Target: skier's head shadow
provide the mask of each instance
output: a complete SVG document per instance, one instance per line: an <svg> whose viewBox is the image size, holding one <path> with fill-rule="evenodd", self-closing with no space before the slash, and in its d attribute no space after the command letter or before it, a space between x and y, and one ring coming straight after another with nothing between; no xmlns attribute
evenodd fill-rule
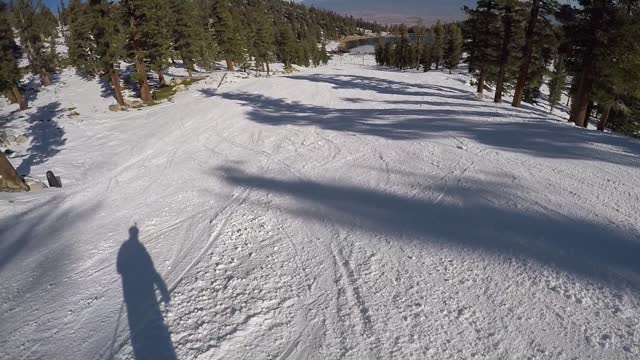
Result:
<svg viewBox="0 0 640 360"><path fill-rule="evenodd" d="M170 300L170 295L165 283L154 267L151 257L139 239L139 230L136 224L129 229L129 237L120 248L117 260L117 270L122 278L123 294L127 309L127 314L131 340L134 354L136 360L147 359L177 359L169 332L163 318L156 292L156 288L160 293L162 302L168 304Z"/></svg>

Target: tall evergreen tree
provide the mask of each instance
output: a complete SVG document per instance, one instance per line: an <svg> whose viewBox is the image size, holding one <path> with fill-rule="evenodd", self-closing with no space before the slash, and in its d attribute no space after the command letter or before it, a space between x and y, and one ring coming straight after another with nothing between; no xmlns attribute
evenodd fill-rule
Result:
<svg viewBox="0 0 640 360"><path fill-rule="evenodd" d="M590 114L589 109L592 102L593 85L596 77L598 63L605 59L608 51L607 44L611 39L612 29L616 29L615 6L614 0L580 0L581 8L576 8L566 5L560 11L560 20L563 24L565 33L570 40L572 47L571 69L576 80L576 84L572 99L571 113L569 121L583 127L587 125L586 120Z"/></svg>
<svg viewBox="0 0 640 360"><path fill-rule="evenodd" d="M286 70L292 70L292 65L296 57L297 47L297 41L295 36L291 28L285 24L278 29L277 52L277 56L280 61L284 64Z"/></svg>
<svg viewBox="0 0 640 360"><path fill-rule="evenodd" d="M417 68L415 69L419 69L421 64L421 58L423 51L424 46L424 42L426 31L422 18L419 18L417 24L415 28L416 46L416 57L415 61Z"/></svg>
<svg viewBox="0 0 640 360"><path fill-rule="evenodd" d="M420 64L422 67L424 72L428 72L431 68L433 62L432 53L432 48L433 48L431 44L425 44L425 46L423 46L422 51L420 57Z"/></svg>
<svg viewBox="0 0 640 360"><path fill-rule="evenodd" d="M140 96L143 102L150 104L153 100L148 82L145 61L144 47L147 36L146 18L147 18L145 2L150 0L121 0L121 6L124 22L129 27L128 36L128 43L133 54L136 70L134 78L138 83L140 92Z"/></svg>
<svg viewBox="0 0 640 360"><path fill-rule="evenodd" d="M228 0L215 0L213 11L213 26L216 32L216 36L221 55L223 56L227 64L227 69L231 71L235 70L235 64L240 62L244 59L245 51L238 19L232 10Z"/></svg>
<svg viewBox="0 0 640 360"><path fill-rule="evenodd" d="M395 55L394 46L392 42L388 42L384 44L383 54L384 64L388 67L396 66Z"/></svg>
<svg viewBox="0 0 640 360"><path fill-rule="evenodd" d="M551 113L555 107L560 103L562 94L566 87L566 73L565 62L563 56L559 56L554 63L554 70L551 75L548 85L549 91L549 102L548 100Z"/></svg>
<svg viewBox="0 0 640 360"><path fill-rule="evenodd" d="M197 32L202 31L198 26L198 22L194 19L196 15L194 11L194 3L191 1L177 0L169 0L169 7L172 21L171 34L171 39L174 51L179 55L188 74L191 79L198 52L198 37ZM213 47L213 44L208 45Z"/></svg>
<svg viewBox="0 0 640 360"><path fill-rule="evenodd" d="M375 46L374 47L374 55L376 62L378 66L382 66L385 65L384 52L384 46L382 43L381 38L378 38L378 39Z"/></svg>
<svg viewBox="0 0 640 360"><path fill-rule="evenodd" d="M535 62L541 58L535 54L543 53L551 46L556 46L554 42L549 43L554 26L550 18L557 10L558 5L556 0L534 0L531 2L530 13L527 22L527 29L525 35L524 44L521 50L521 62L518 73L518 79L514 91L512 106L519 107L521 103L525 90L529 87L528 83L537 80L531 78L530 67L537 67L548 65ZM541 69L533 70L534 74L539 73Z"/></svg>
<svg viewBox="0 0 640 360"><path fill-rule="evenodd" d="M95 20L89 10L89 5L81 0L70 0L66 9L65 8L68 33L66 40L69 62L78 70L91 78L96 75L98 71L97 66L97 57L95 53L95 42L93 36L93 28L95 24Z"/></svg>
<svg viewBox="0 0 640 360"><path fill-rule="evenodd" d="M17 0L14 4L12 14L14 18L14 25L18 32L22 48L25 50L30 66L31 71L33 75L39 76L42 85L45 86L51 85L51 73L57 69L57 56L55 42L57 38L57 20L51 11L39 0L35 4L30 0Z"/></svg>
<svg viewBox="0 0 640 360"><path fill-rule="evenodd" d="M0 92L4 92L10 94L19 105L20 110L25 110L27 106L26 102L20 91L19 86L21 79L21 74L16 57L20 53L14 39L14 34L9 19L8 5L0 0Z"/></svg>
<svg viewBox="0 0 640 360"><path fill-rule="evenodd" d="M260 66L269 76L270 70L270 63L273 61L275 49L275 38L273 26L273 21L270 15L267 11L262 0L257 0L254 6L252 20L253 24L252 50L255 58L256 66Z"/></svg>
<svg viewBox="0 0 640 360"><path fill-rule="evenodd" d="M172 55L172 31L176 29L176 14L172 13L169 2L171 0L148 0L142 4L145 15L145 21L142 27L143 33L143 46L145 57L149 64L150 69L157 74L160 87L166 85L164 74L169 66L169 60Z"/></svg>
<svg viewBox="0 0 640 360"><path fill-rule="evenodd" d="M513 97L512 106L519 107L521 103L524 90L529 72L530 61L533 51L533 38L535 29L539 19L541 3L542 0L532 0L530 14L528 21L528 25L525 39L525 43L522 50L523 55L518 78Z"/></svg>
<svg viewBox="0 0 640 360"><path fill-rule="evenodd" d="M457 68L461 60L462 54L462 49L463 41L462 32L458 24L453 23L446 26L446 36L444 58L444 64L447 69L449 69L450 74L453 69Z"/></svg>
<svg viewBox="0 0 640 360"><path fill-rule="evenodd" d="M210 16L213 12L210 0L192 0L193 13L192 22L194 26L195 36L194 40L195 60L196 64L210 71L213 71L217 68L215 62L219 53L219 48L216 41L216 36L214 26Z"/></svg>
<svg viewBox="0 0 640 360"><path fill-rule="evenodd" d="M640 99L640 45L637 40L640 35L640 20L635 12L640 9L635 9L622 1L616 12L616 28L612 29L611 39L607 43L606 61L598 63L592 98L596 101L597 107L602 115L597 129L603 131L607 127L610 113L614 111L626 116L633 112L626 102L633 103L632 99Z"/></svg>
<svg viewBox="0 0 640 360"><path fill-rule="evenodd" d="M495 53L492 49L496 47L496 40L500 39L498 7L496 0L479 0L475 9L465 7L465 12L469 15L465 23L467 32L467 40L466 50L469 55L467 61L476 69L477 87L478 94L484 93L485 84L495 69L497 61Z"/></svg>
<svg viewBox="0 0 640 360"><path fill-rule="evenodd" d="M438 70L444 59L444 45L445 47L444 38L444 28L439 19L433 27L433 34L432 57L433 61L435 64L435 69Z"/></svg>
<svg viewBox="0 0 640 360"><path fill-rule="evenodd" d="M323 41L320 51L321 52L320 57L321 62L323 65L327 65L329 61L329 56L327 52L326 45Z"/></svg>
<svg viewBox="0 0 640 360"><path fill-rule="evenodd" d="M400 38L397 43L395 47L395 56L396 62L395 66L402 70L408 67L412 64L413 58L411 54L411 43L409 39L408 34L407 28L405 24L401 24L399 28Z"/></svg>
<svg viewBox="0 0 640 360"><path fill-rule="evenodd" d="M518 0L499 0L498 5L499 12L501 19L501 44L498 50L498 69L494 102L498 103L502 102L502 96L505 89L505 83L509 66L513 65L513 61L512 57L517 48L517 44L515 40L518 35L519 27L519 23L522 19L521 17L522 3Z"/></svg>
<svg viewBox="0 0 640 360"><path fill-rule="evenodd" d="M112 86L114 96L119 105L125 105L119 74L118 67L119 62L125 55L124 48L126 32L118 20L119 14L118 5L111 0L89 0L89 11L90 17L93 21L92 33L95 44L94 51L97 61L97 67L103 73L107 75Z"/></svg>

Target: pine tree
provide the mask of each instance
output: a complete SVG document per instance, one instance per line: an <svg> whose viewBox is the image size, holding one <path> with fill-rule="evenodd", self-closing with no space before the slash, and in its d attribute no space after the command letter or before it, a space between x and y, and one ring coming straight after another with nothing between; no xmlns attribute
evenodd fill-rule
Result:
<svg viewBox="0 0 640 360"><path fill-rule="evenodd" d="M26 102L19 89L19 84L21 80L21 74L16 57L19 53L18 48L14 40L14 34L9 19L8 6L2 1L0 1L0 92L10 93L15 100L19 105L20 110L25 110L27 106Z"/></svg>
<svg viewBox="0 0 640 360"><path fill-rule="evenodd" d="M157 74L160 87L166 85L164 74L168 67L172 49L172 30L176 28L175 14L170 11L170 7L169 0L148 0L144 2L143 10L145 14L145 20L141 29L143 30L142 35L144 54L149 64L150 69Z"/></svg>
<svg viewBox="0 0 640 360"><path fill-rule="evenodd" d="M384 61L384 46L382 43L381 39L379 38L374 47L374 54L376 62L378 66L382 66L385 64Z"/></svg>
<svg viewBox="0 0 640 360"><path fill-rule="evenodd" d="M67 44L69 51L69 60L76 69L89 77L93 77L105 74L109 77L115 98L119 105L125 105L118 73L114 64L120 60L123 56L122 48L124 44L118 20L115 16L114 6L107 0L91 0L87 3L71 0L67 9L69 34L67 38Z"/></svg>
<svg viewBox="0 0 640 360"><path fill-rule="evenodd" d="M150 104L153 100L147 78L146 66L144 61L145 57L144 48L146 37L145 21L147 16L145 12L145 0L121 0L121 8L123 12L123 18L126 25L127 23L129 28L128 35L128 43L133 53L135 63L136 71L134 78L139 83L140 96L143 102Z"/></svg>
<svg viewBox="0 0 640 360"><path fill-rule="evenodd" d="M622 4L615 13L616 21L616 28L612 29L611 37L607 44L607 51L603 60L598 62L596 69L596 77L594 81L593 100L597 101L597 107L602 115L597 129L603 131L607 127L610 115L612 111L626 116L632 113L632 109L627 104L640 97L640 67L638 63L640 56L640 45L637 40L640 35L640 19L636 15L633 9Z"/></svg>
<svg viewBox="0 0 640 360"><path fill-rule="evenodd" d="M597 75L597 66L606 58L608 42L612 40L611 34L616 33L617 24L615 4L611 1L593 1L581 0L579 8L574 8L568 5L563 6L559 14L559 19L563 23L564 31L571 43L573 57L570 61L571 65L569 69L573 74L576 84L572 96L571 114L569 121L581 127L585 127L588 123L584 120L590 115L589 108L592 101L593 86Z"/></svg>
<svg viewBox="0 0 640 360"><path fill-rule="evenodd" d="M194 26L195 38L194 36L195 63L200 66L210 71L213 71L217 68L215 62L218 57L219 49L216 41L215 30L212 22L210 16L213 12L210 1L208 0L192 0L193 12L192 21Z"/></svg>
<svg viewBox="0 0 640 360"><path fill-rule="evenodd" d="M416 69L419 69L421 64L421 58L423 51L424 45L424 41L426 30L423 24L422 18L419 18L415 29L416 39L416 60L415 58Z"/></svg>
<svg viewBox="0 0 640 360"><path fill-rule="evenodd" d="M424 72L428 72L431 68L433 62L432 53L432 45L428 44L424 45L426 46L423 46L421 55L420 60L420 64L422 67Z"/></svg>
<svg viewBox="0 0 640 360"><path fill-rule="evenodd" d="M55 43L57 36L57 21L55 17L47 7L39 0L35 4L30 0L16 0L13 9L14 25L18 32L21 45L25 51L29 62L31 71L33 75L39 76L42 86L48 86L52 83L50 74L57 69L57 56L55 47Z"/></svg>
<svg viewBox="0 0 640 360"><path fill-rule="evenodd" d="M399 28L400 38L397 43L395 47L395 57L396 61L395 66L401 70L407 68L411 63L413 58L411 54L411 44L408 35L407 28L405 24L401 24Z"/></svg>
<svg viewBox="0 0 640 360"><path fill-rule="evenodd" d="M499 17L497 11L498 7L495 0L479 0L475 9L465 7L464 10L468 15L468 19L465 23L467 32L467 43L466 48L469 55L466 60L476 69L477 87L478 94L482 94L484 90L486 82L494 71L496 67L497 60L495 54L492 50L496 45L496 39L500 39L499 24Z"/></svg>
<svg viewBox="0 0 640 360"><path fill-rule="evenodd" d="M384 60L384 62L386 66L391 67L396 66L396 62L395 51L394 46L392 42L386 42L384 48L383 54Z"/></svg>
<svg viewBox="0 0 640 360"><path fill-rule="evenodd" d="M446 28L446 49L444 53L444 64L451 74L453 69L457 68L461 60L462 54L462 49L463 41L462 32L459 26L455 24L449 24Z"/></svg>
<svg viewBox="0 0 640 360"><path fill-rule="evenodd" d="M66 18L68 30L68 35L66 39L66 43L68 48L68 58L70 63L78 70L89 77L93 77L98 73L96 56L95 51L95 42L93 36L93 28L95 21L92 17L89 11L89 5L80 0L70 0L66 9Z"/></svg>
<svg viewBox="0 0 640 360"><path fill-rule="evenodd" d="M554 70L550 77L548 85L549 91L549 100L550 110L552 113L553 110L560 102L562 94L566 86L566 70L563 57L559 57L554 64Z"/></svg>
<svg viewBox="0 0 640 360"><path fill-rule="evenodd" d="M97 67L103 73L107 75L111 83L114 95L118 104L124 106L125 104L118 70L116 66L125 55L124 48L126 33L125 29L120 25L118 6L109 0L89 0L89 11L90 17L93 21L92 33L94 42L94 53L97 59Z"/></svg>
<svg viewBox="0 0 640 360"><path fill-rule="evenodd" d="M326 45L323 41L320 51L321 53L320 58L321 62L323 65L327 65L329 60L329 56L327 52Z"/></svg>
<svg viewBox="0 0 640 360"><path fill-rule="evenodd" d="M520 14L521 10L521 3L517 0L502 0L498 2L498 8L500 12L501 22L501 46L498 50L498 64L499 66L497 75L494 102L498 103L502 102L502 96L504 91L508 68L513 65L512 54L517 50L517 43L514 41L518 35L517 33L520 27L519 23L521 20Z"/></svg>
<svg viewBox="0 0 640 360"><path fill-rule="evenodd" d="M443 61L444 57L444 28L439 19L433 27L433 36L432 55L433 61L435 64L435 69L438 70Z"/></svg>
<svg viewBox="0 0 640 360"><path fill-rule="evenodd" d="M197 28L198 22L193 20L195 15L193 2L181 0L169 0L169 7L172 21L171 34L171 39L174 51L179 55L190 79L192 75L198 52L198 39L197 32L202 30Z"/></svg>
<svg viewBox="0 0 640 360"><path fill-rule="evenodd" d="M297 56L297 42L294 34L290 27L286 25L282 25L278 30L277 50L277 54L278 60L282 62L285 66L285 70L291 70L293 62Z"/></svg>
<svg viewBox="0 0 640 360"><path fill-rule="evenodd" d="M255 5L253 21L254 29L253 46L252 46L254 54L256 65L266 69L268 76L270 73L270 63L273 59L275 50L273 22L265 8L262 0L258 0Z"/></svg>
<svg viewBox="0 0 640 360"><path fill-rule="evenodd" d="M221 54L226 61L228 70L231 71L235 70L234 64L242 61L244 57L244 45L242 40L241 31L238 20L232 11L230 5L227 0L218 0L214 3L213 14L213 24L216 34L217 41Z"/></svg>
<svg viewBox="0 0 640 360"><path fill-rule="evenodd" d="M526 85L527 79L529 72L530 61L533 51L533 37L536 26L539 20L541 0L532 0L530 13L525 40L525 44L522 51L522 62L520 67L519 74L513 97L512 106L519 107L521 103L524 89Z"/></svg>

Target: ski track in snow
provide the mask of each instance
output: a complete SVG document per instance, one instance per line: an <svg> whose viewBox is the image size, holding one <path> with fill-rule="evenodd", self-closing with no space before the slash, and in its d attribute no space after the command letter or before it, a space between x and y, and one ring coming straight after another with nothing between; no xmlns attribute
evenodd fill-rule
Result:
<svg viewBox="0 0 640 360"><path fill-rule="evenodd" d="M32 174L41 178L49 168L62 176L64 188L34 194L0 194L0 359L134 359L121 280L114 264L130 225L138 224L141 240L171 293L171 303L159 306L179 359L637 359L640 355L640 247L640 177L639 142L619 136L574 128L535 107L517 109L476 98L464 75L389 71L374 67L368 58L343 56L326 66L283 76L245 79L213 90L203 82L177 95L174 103L116 114L105 110L112 100L99 97L99 86L65 71L62 82L38 94L25 116L6 105L0 110L9 131L28 131L43 116L63 128L63 142L34 139L61 151L30 145L43 159L31 166ZM11 161L19 166L28 144ZM63 110L76 106L80 116L72 117Z"/></svg>

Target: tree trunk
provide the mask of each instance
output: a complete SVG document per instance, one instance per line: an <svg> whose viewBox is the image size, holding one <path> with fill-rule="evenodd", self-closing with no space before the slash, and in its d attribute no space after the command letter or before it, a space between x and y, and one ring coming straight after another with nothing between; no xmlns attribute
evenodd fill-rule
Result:
<svg viewBox="0 0 640 360"><path fill-rule="evenodd" d="M233 71L235 70L233 61L229 60L231 59L226 59L227 69L229 71Z"/></svg>
<svg viewBox="0 0 640 360"><path fill-rule="evenodd" d="M268 61L267 60L266 65L267 76L270 76L270 66Z"/></svg>
<svg viewBox="0 0 640 360"><path fill-rule="evenodd" d="M113 91L118 104L123 107L125 104L124 98L123 98L121 85L119 77L114 65L113 64L109 64L108 69L108 71L112 85Z"/></svg>
<svg viewBox="0 0 640 360"><path fill-rule="evenodd" d="M587 128L589 123L589 122L594 106L594 105L593 101L590 101L588 105L587 109L583 123L582 127Z"/></svg>
<svg viewBox="0 0 640 360"><path fill-rule="evenodd" d="M600 131L604 131L607 125L610 114L611 108L610 104L609 106L606 106L604 110L601 118L598 124L598 125L597 129Z"/></svg>
<svg viewBox="0 0 640 360"><path fill-rule="evenodd" d="M14 84L11 90L16 100L16 101L19 105L19 109L22 111L27 109L27 104L25 99L20 92L19 88L15 85Z"/></svg>
<svg viewBox="0 0 640 360"><path fill-rule="evenodd" d="M507 64L508 64L510 56L509 46L511 42L512 32L512 21L511 14L512 10L509 6L505 9L505 13L503 21L503 25L504 35L501 52L500 66L496 85L496 89L494 99L495 103L502 103L502 96L504 89L504 80L505 80Z"/></svg>
<svg viewBox="0 0 640 360"><path fill-rule="evenodd" d="M4 153L0 151L0 192L12 192L29 191L30 189L28 185L24 181L16 172L15 168L13 166L6 157Z"/></svg>
<svg viewBox="0 0 640 360"><path fill-rule="evenodd" d="M516 107L520 107L527 82L533 47L533 39L540 9L540 0L533 0L532 5L530 18L525 39L525 45L523 49L523 58L521 66L519 70L519 77L515 88L512 106Z"/></svg>
<svg viewBox="0 0 640 360"><path fill-rule="evenodd" d="M144 55L141 47L138 40L138 36L136 27L135 22L136 20L134 16L130 16L130 27L133 34L133 45L135 56L135 63L136 71L139 77L139 84L141 100L146 103L150 103L153 102L153 98L150 89L147 79L147 75L145 66L144 61Z"/></svg>
<svg viewBox="0 0 640 360"><path fill-rule="evenodd" d="M593 85L593 66L589 58L584 65L578 81L578 86L574 98L575 108L573 105L570 120L570 122L574 122L577 126L584 127L584 123L591 98L591 93Z"/></svg>
<svg viewBox="0 0 640 360"><path fill-rule="evenodd" d="M484 86L486 74L486 72L483 65L483 67L481 67L479 76L478 81L477 88L477 92L479 95L483 95L484 90Z"/></svg>
<svg viewBox="0 0 640 360"><path fill-rule="evenodd" d="M193 69L191 64L187 65L186 64L186 68L188 75L188 79L191 80L193 76Z"/></svg>
<svg viewBox="0 0 640 360"><path fill-rule="evenodd" d="M135 51L135 61L136 71L139 77L139 82L140 94L142 101L146 103L150 103L153 101L149 85L148 83L146 70L143 57L142 51L139 47Z"/></svg>
<svg viewBox="0 0 640 360"><path fill-rule="evenodd" d="M8 89L4 91L4 94L6 98L13 104L18 103L18 101L16 98L12 89Z"/></svg>
<svg viewBox="0 0 640 360"><path fill-rule="evenodd" d="M166 81L162 70L157 70L156 73L157 73L160 87L162 87L166 86Z"/></svg>
<svg viewBox="0 0 640 360"><path fill-rule="evenodd" d="M43 86L50 86L52 83L50 77L50 76L45 70L41 70L39 76L41 82Z"/></svg>

